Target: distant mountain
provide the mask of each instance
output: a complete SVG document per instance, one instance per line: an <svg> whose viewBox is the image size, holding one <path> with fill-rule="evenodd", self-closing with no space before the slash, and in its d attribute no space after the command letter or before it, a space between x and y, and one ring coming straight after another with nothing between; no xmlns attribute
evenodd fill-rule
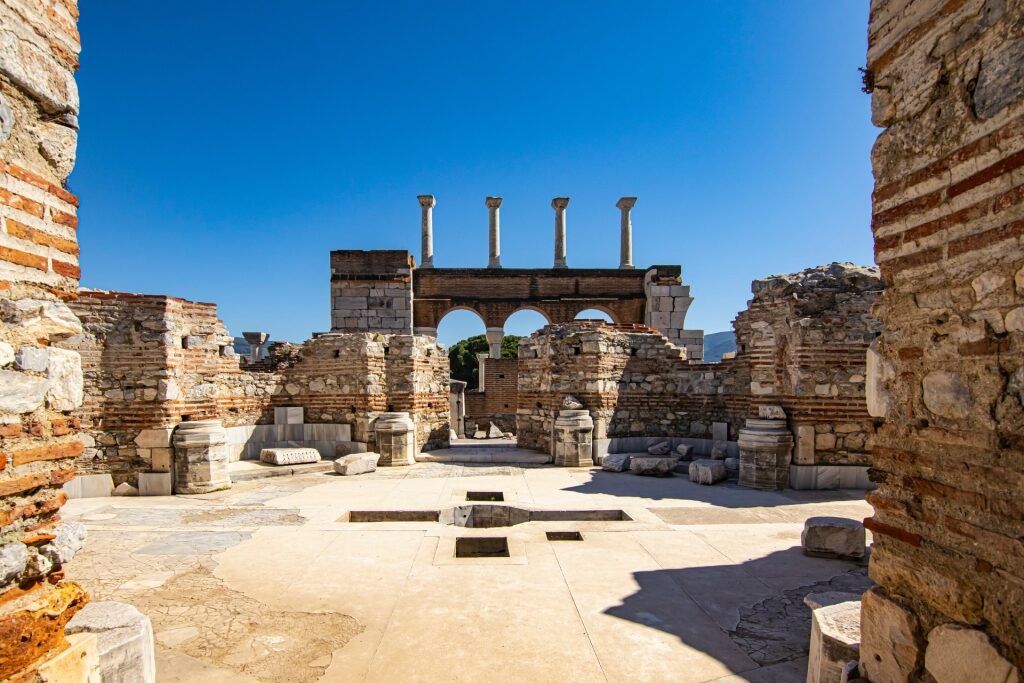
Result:
<svg viewBox="0 0 1024 683"><path fill-rule="evenodd" d="M724 353L730 352L736 350L736 341L734 333L732 330L706 334L704 335L704 361L709 362L715 362L720 361Z"/></svg>

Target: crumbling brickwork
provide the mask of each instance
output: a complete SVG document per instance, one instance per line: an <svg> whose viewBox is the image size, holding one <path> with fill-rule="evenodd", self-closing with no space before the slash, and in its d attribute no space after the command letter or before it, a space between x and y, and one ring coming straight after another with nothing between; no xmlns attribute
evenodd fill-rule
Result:
<svg viewBox="0 0 1024 683"><path fill-rule="evenodd" d="M76 353L53 347L57 341L79 333L82 327L65 302L74 298L78 286L77 199L64 185L74 163L77 134L78 96L74 76L78 63L77 7L73 0L15 1L0 3L0 675L0 679L34 680L35 667L68 646L62 627L88 599L81 587L63 580L62 567L82 544L84 529L61 522L59 511L66 498L61 485L75 475L74 460L82 451L75 411L82 399L81 363Z"/></svg>
<svg viewBox="0 0 1024 683"><path fill-rule="evenodd" d="M449 362L443 350L431 337L356 333L320 335L302 345L279 346L277 356L244 368L232 349L232 339L217 316L216 306L165 296L86 291L71 305L84 323L84 333L60 344L82 355L85 399L81 412L86 446L75 464L81 473L111 473L116 483L135 483L139 472L166 471L170 455L167 430L184 420L219 419L227 427L272 423L274 407L293 406L304 407L306 423L350 425L353 440L373 444L372 420L383 411L409 411L415 414L418 446L439 445L448 442Z"/></svg>
<svg viewBox="0 0 1024 683"><path fill-rule="evenodd" d="M915 3L875 0L871 4L867 73L874 123L883 128L872 155L875 183L872 224L876 254L886 289L876 310L885 330L870 360L869 404L874 415L886 419L875 438L873 476L879 488L868 496L876 511L867 523L875 536L869 574L880 586L863 602L861 670L873 680L933 680L939 672L927 671L928 653L940 625L948 621L967 627L943 647L955 660L980 662L1000 655L1024 668L1024 555L1022 551L1024 460L1024 163L1024 4L1014 0L923 0Z"/></svg>
<svg viewBox="0 0 1024 683"><path fill-rule="evenodd" d="M865 402L866 354L869 345L877 336L882 325L870 312L882 289L877 269L836 263L788 275L779 275L752 282L753 299L734 321L738 358L749 367L751 400L754 411L761 404L781 405L785 409L796 441L794 464L867 465L874 428Z"/></svg>

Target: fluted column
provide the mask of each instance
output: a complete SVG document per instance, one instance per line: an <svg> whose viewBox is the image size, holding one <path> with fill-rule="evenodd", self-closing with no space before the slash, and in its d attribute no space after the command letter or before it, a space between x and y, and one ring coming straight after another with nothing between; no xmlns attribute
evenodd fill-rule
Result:
<svg viewBox="0 0 1024 683"><path fill-rule="evenodd" d="M620 246L620 269L633 269L634 265L632 259L632 229L630 213L638 198L634 197L623 197L615 204L621 211L620 222L621 237Z"/></svg>
<svg viewBox="0 0 1024 683"><path fill-rule="evenodd" d="M552 206L555 210L555 241L554 268L567 268L566 255L566 222L565 211L569 201L569 197L557 197L552 200Z"/></svg>
<svg viewBox="0 0 1024 683"><path fill-rule="evenodd" d="M502 201L502 197L487 197L485 203L489 210L489 251L488 268L500 268L500 216L499 211Z"/></svg>
<svg viewBox="0 0 1024 683"><path fill-rule="evenodd" d="M436 203L434 195L418 195L418 199L421 206L421 259L420 268L424 269L433 268L433 248L432 225L432 209Z"/></svg>

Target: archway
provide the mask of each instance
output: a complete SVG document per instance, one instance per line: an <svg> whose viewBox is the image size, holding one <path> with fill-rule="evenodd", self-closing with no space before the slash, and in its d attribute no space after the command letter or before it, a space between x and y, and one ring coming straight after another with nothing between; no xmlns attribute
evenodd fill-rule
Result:
<svg viewBox="0 0 1024 683"><path fill-rule="evenodd" d="M615 320L613 314L608 310L602 307L598 307L594 307L585 309L578 312L575 316L575 320L599 320L614 324Z"/></svg>

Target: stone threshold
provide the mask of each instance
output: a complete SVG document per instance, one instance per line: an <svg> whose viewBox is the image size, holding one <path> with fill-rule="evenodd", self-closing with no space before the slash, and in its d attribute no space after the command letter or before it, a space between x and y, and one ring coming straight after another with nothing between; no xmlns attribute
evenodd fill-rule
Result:
<svg viewBox="0 0 1024 683"><path fill-rule="evenodd" d="M257 461L238 461L228 464L228 472L233 483L258 479L316 473L323 473L333 471L333 461L328 460L313 463L279 466Z"/></svg>

